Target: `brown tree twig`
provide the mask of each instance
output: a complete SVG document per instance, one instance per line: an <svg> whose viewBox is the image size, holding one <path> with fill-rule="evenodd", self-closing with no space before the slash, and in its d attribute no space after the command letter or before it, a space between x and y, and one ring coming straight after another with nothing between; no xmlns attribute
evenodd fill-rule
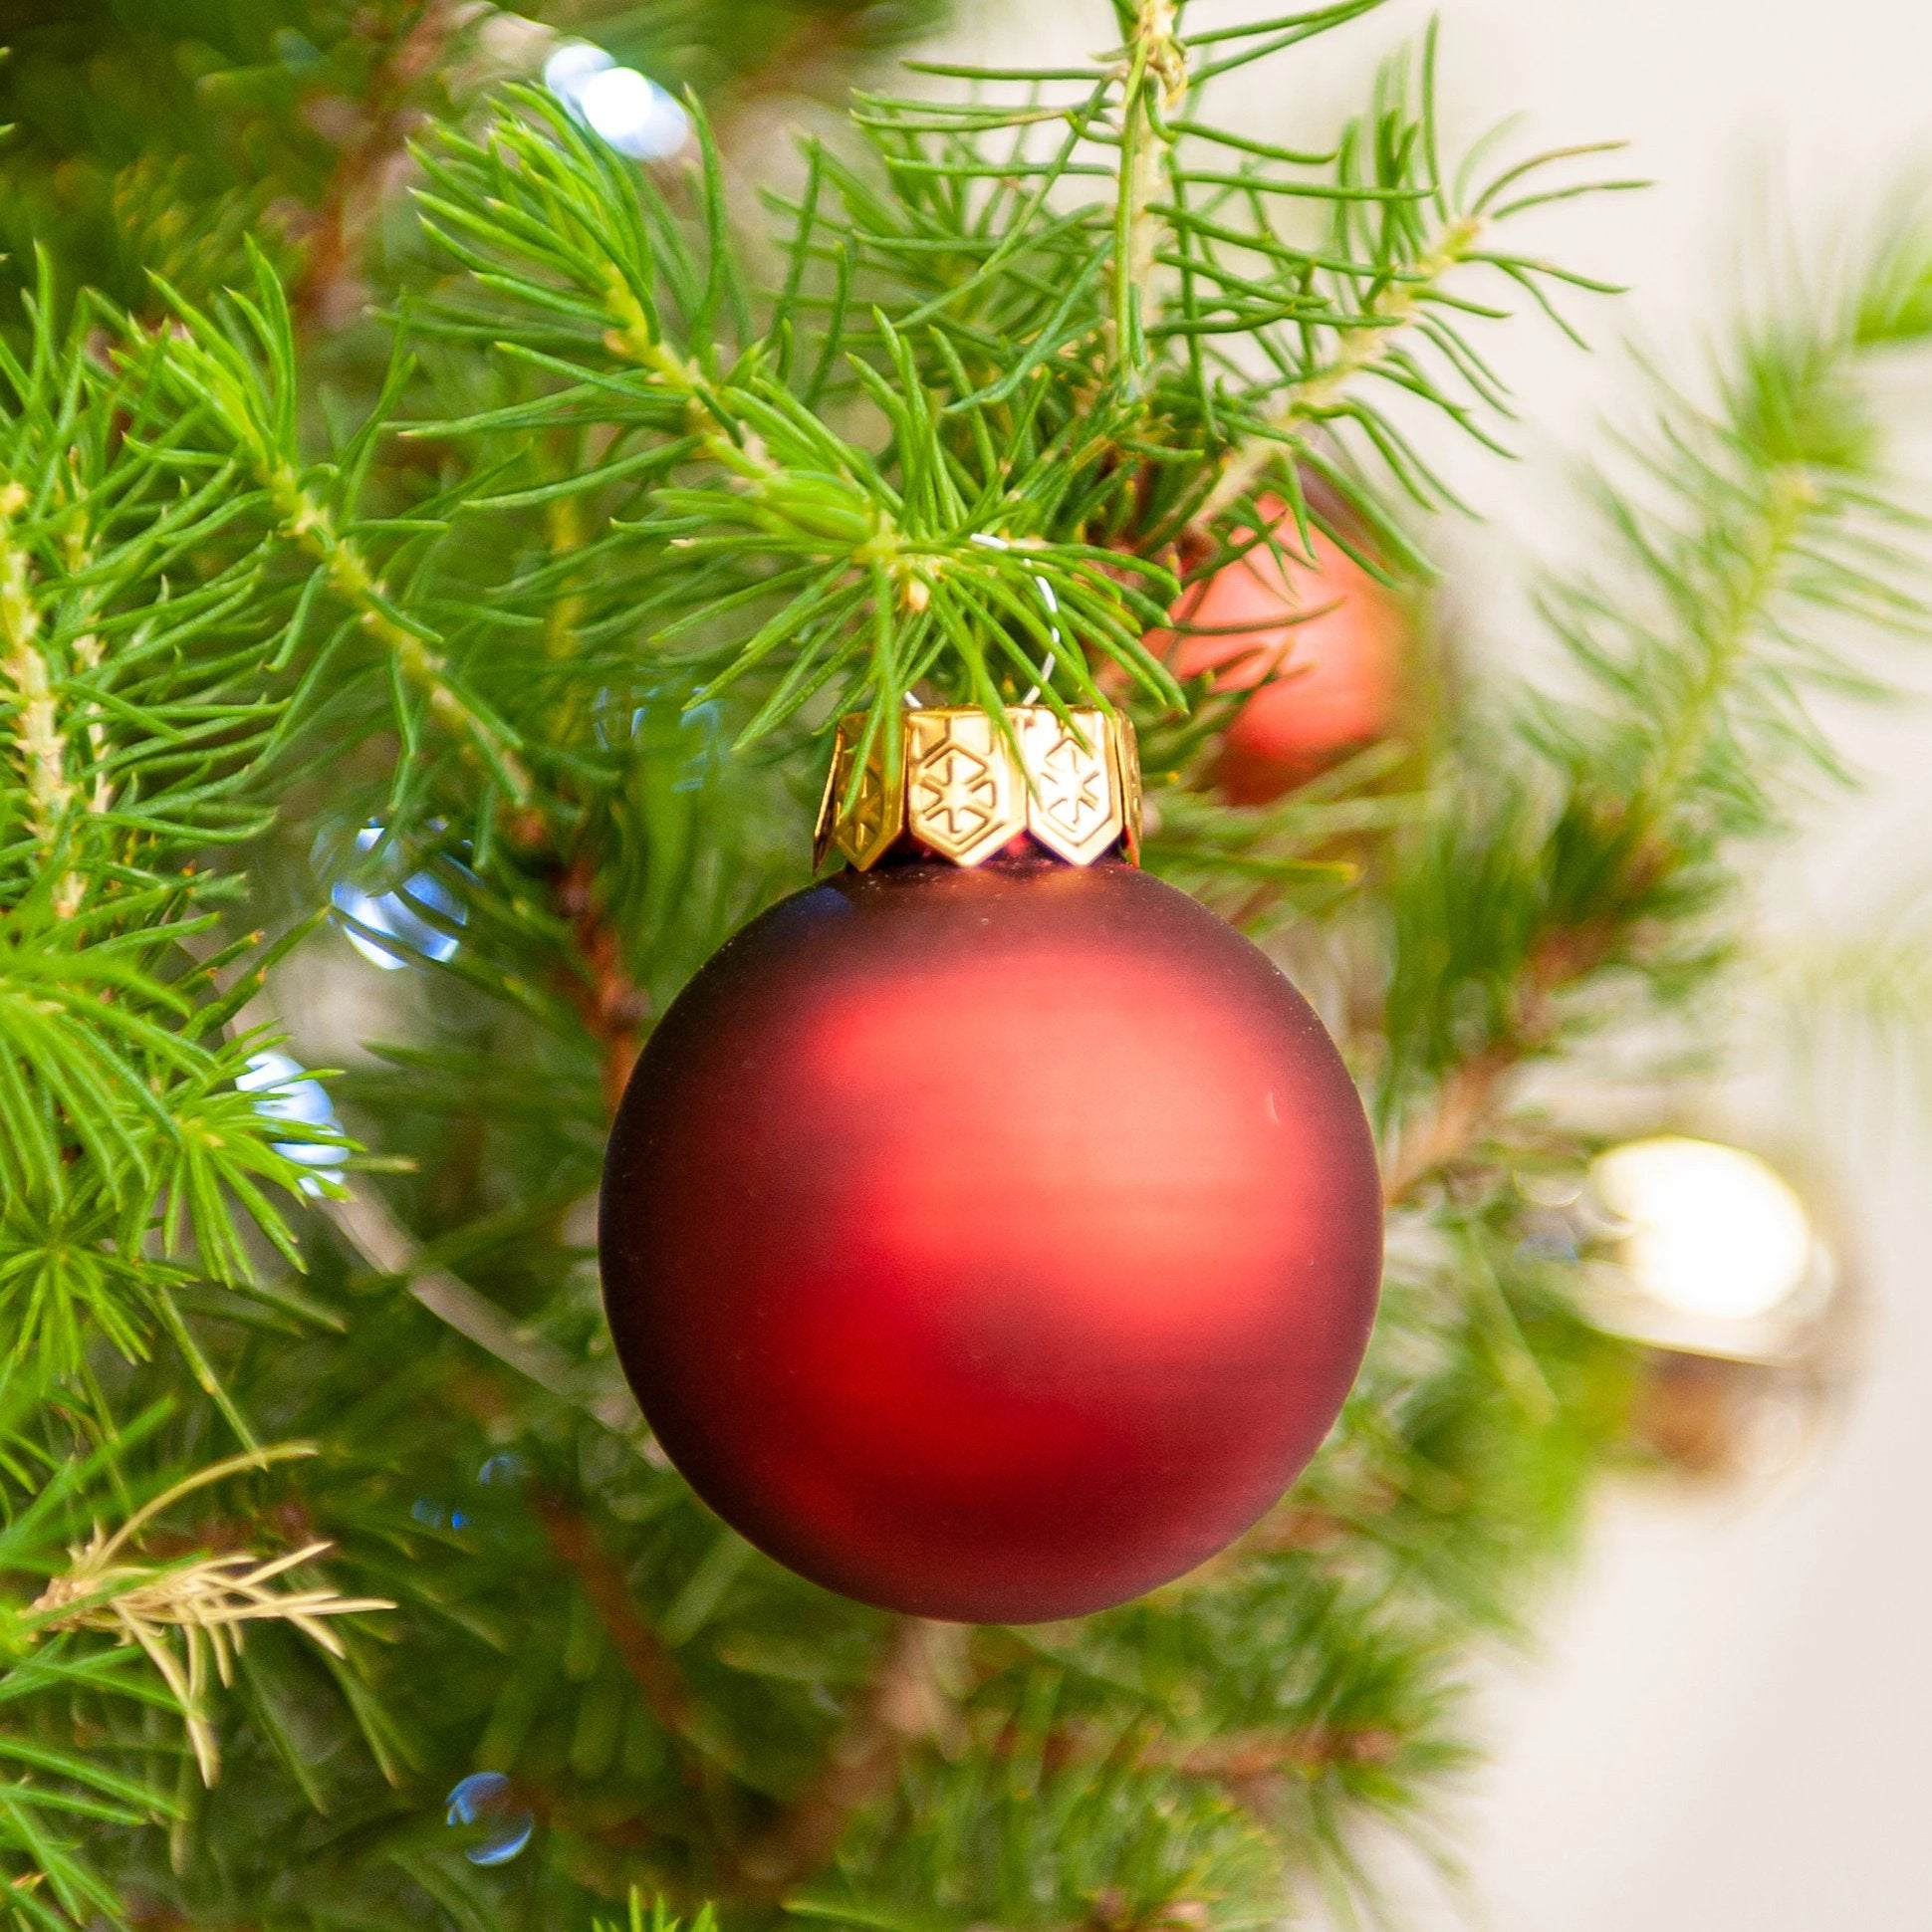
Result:
<svg viewBox="0 0 1932 1932"><path fill-rule="evenodd" d="M648 998L629 976L618 931L598 900L593 863L581 854L562 869L553 888L558 911L569 920L575 971L568 975L565 990L600 1055L602 1096L607 1118L614 1115L640 1051L649 1011Z"/></svg>
<svg viewBox="0 0 1932 1932"><path fill-rule="evenodd" d="M360 271L363 242L425 114L412 99L423 80L436 68L451 38L473 10L454 0L425 0L413 23L401 33L375 67L353 132L343 145L307 235L304 262L291 294L292 311L304 331L341 329L362 314L365 293Z"/></svg>
<svg viewBox="0 0 1932 1932"><path fill-rule="evenodd" d="M1172 1769L1188 1777L1239 1784L1290 1771L1306 1774L1336 1766L1386 1764L1394 1758L1402 1742L1398 1734L1381 1726L1348 1727L1316 1722L1279 1728L1257 1727L1210 1739L1174 1739L1158 1733L1135 1740L1077 1720L1055 1726L1047 1733L1040 1757L1047 1770L1115 1758L1138 1768ZM1021 1735L1011 1724L994 1746L995 1754L1009 1757L1020 1747Z"/></svg>
<svg viewBox="0 0 1932 1932"><path fill-rule="evenodd" d="M1396 1733L1384 1727L1352 1727L1311 1724L1280 1731L1253 1730L1195 1745L1167 1745L1150 1748L1137 1761L1154 1765L1168 1765L1188 1776L1239 1784L1286 1772L1308 1773L1341 1765L1383 1765L1393 1760L1402 1742Z"/></svg>
<svg viewBox="0 0 1932 1932"><path fill-rule="evenodd" d="M633 1442L644 1433L633 1401L613 1376L602 1375L540 1337L523 1332L495 1303L449 1271L426 1262L416 1241L376 1196L352 1184L345 1200L324 1199L322 1208L349 1246L376 1274L399 1281L416 1302L458 1333L541 1388L583 1410L604 1428ZM258 1001L250 1004L253 1015L267 1013Z"/></svg>
<svg viewBox="0 0 1932 1932"><path fill-rule="evenodd" d="M968 1634L966 1627L900 1616L894 1620L877 1655L870 1678L828 1751L821 1770L773 1826L736 1855L734 1891L745 1898L777 1901L831 1860L856 1811L891 1789L907 1748L950 1729L955 1708L954 1681Z"/></svg>
<svg viewBox="0 0 1932 1932"><path fill-rule="evenodd" d="M547 1490L534 1498L535 1508L552 1551L572 1571L652 1716L673 1739L688 1743L697 1714L696 1701L670 1648L639 1612L622 1566L603 1547L589 1521L562 1494Z"/></svg>
<svg viewBox="0 0 1932 1932"><path fill-rule="evenodd" d="M1402 1204L1423 1181L1457 1160L1479 1142L1497 1110L1507 1079L1519 1063L1523 1051L1495 1048L1476 1056L1451 1072L1439 1087L1434 1107L1401 1132L1383 1169L1383 1201L1388 1208Z"/></svg>
<svg viewBox="0 0 1932 1932"><path fill-rule="evenodd" d="M1383 1197L1386 1206L1401 1205L1423 1181L1466 1156L1482 1139L1502 1109L1511 1076L1527 1062L1548 1050L1558 1030L1557 997L1600 968L1630 931L1627 919L1608 917L1549 931L1531 953L1515 1019L1496 1039L1449 1071L1438 1086L1434 1106L1402 1130L1384 1166ZM1632 865L1631 883L1640 886L1653 861L1640 859Z"/></svg>
<svg viewBox="0 0 1932 1932"><path fill-rule="evenodd" d="M1403 1742L1397 1733L1383 1726L1350 1727L1316 1722L1280 1728L1258 1727L1207 1740L1184 1740L1157 1735L1132 1743L1094 1727L1074 1723L1054 1727L1045 1740L1043 1762L1050 1770L1116 1757L1137 1768L1174 1770L1183 1776L1253 1791L1266 1782L1290 1774L1305 1777L1341 1766L1383 1766L1393 1761ZM996 1749L1009 1751L1018 1741L1010 1731Z"/></svg>

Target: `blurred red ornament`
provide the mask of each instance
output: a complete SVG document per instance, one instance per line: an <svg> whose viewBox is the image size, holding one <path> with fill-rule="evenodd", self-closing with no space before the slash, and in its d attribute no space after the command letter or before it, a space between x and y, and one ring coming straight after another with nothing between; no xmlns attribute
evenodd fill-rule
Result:
<svg viewBox="0 0 1932 1932"><path fill-rule="evenodd" d="M1264 804L1313 776L1346 752L1387 735L1395 709L1408 620L1393 595L1327 536L1311 530L1308 562L1292 514L1277 498L1261 502L1283 556L1260 543L1186 591L1172 609L1175 622L1199 628L1150 639L1184 679L1216 671L1216 691L1254 691L1226 733L1214 777L1236 804ZM1236 544L1249 542L1253 532L1236 531Z"/></svg>
<svg viewBox="0 0 1932 1932"><path fill-rule="evenodd" d="M1338 1055L1310 1008L1263 954L1193 900L1113 857L1082 868L1033 849L1005 850L977 868L920 859L842 873L781 903L722 948L666 1013L636 1069L612 1133L601 1208L604 1297L620 1359L658 1440L701 1496L754 1544L816 1581L892 1610L965 1621L1027 1621L1083 1614L1122 1602L1202 1563L1255 1521L1297 1476L1338 1413L1364 1349L1378 1294L1381 1216L1375 1161L1362 1109Z"/></svg>

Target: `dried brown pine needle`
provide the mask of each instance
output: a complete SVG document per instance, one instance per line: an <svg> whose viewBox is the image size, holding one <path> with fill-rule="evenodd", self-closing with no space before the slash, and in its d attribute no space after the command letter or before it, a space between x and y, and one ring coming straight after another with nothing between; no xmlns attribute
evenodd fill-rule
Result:
<svg viewBox="0 0 1932 1932"><path fill-rule="evenodd" d="M221 1684L228 1685L245 1623L264 1619L288 1623L335 1656L345 1654L341 1640L324 1619L395 1607L386 1599L345 1596L328 1587L275 1590L274 1580L322 1557L334 1547L322 1540L270 1559L243 1552L164 1563L144 1562L135 1553L140 1530L184 1496L239 1472L316 1453L311 1444L289 1444L235 1457L208 1467L156 1496L111 1535L98 1528L88 1543L72 1550L72 1568L53 1579L31 1607L45 1629L107 1631L142 1649L180 1705L204 1783L212 1785L219 1769L218 1746L205 1704L210 1663Z"/></svg>

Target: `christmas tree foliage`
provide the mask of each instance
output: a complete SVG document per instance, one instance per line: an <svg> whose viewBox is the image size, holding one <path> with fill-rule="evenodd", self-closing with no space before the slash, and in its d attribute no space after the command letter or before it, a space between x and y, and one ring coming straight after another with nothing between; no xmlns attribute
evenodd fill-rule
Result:
<svg viewBox="0 0 1932 1932"><path fill-rule="evenodd" d="M1833 761L1807 712L1869 633L1920 628L1920 548L1866 400L1870 365L1932 333L1932 241L1908 224L1742 327L1703 396L1663 389L1596 491L1596 573L1549 585L1540 607L1571 670L1536 694L1479 680L1431 688L1411 731L1261 808L1224 803L1211 773L1238 701L1151 648L1177 599L1246 551L1335 545L1387 580L1418 583L1443 433L1502 441L1510 408L1488 342L1502 313L1591 303L1594 284L1544 259L1535 211L1596 187L1589 151L1443 153L1429 47L1386 67L1358 121L1264 142L1209 118L1216 77L1294 50L1376 9L1364 0L1240 25L1172 0L1116 0L1117 44L1082 67L1009 75L926 69L912 100L865 93L751 234L705 133L690 167L643 168L476 55L485 8L206 9L29 7L11 73L17 280L0 365L0 1916L27 1926L565 1927L714 1904L721 1925L1134 1932L1275 1924L1296 1897L1359 1898L1360 1827L1391 1819L1431 1843L1435 1781L1465 1759L1459 1660L1517 1619L1621 1442L1633 1355L1579 1313L1580 1262L1537 1232L1598 1142L1521 1098L1521 1074L1615 1043L1708 1033L1750 905L1741 866ZM864 1611L781 1571L701 1508L644 1431L607 1352L588 1216L610 1110L655 1016L736 924L804 879L834 714L892 718L909 694L999 707L1039 699L1130 707L1153 781L1148 862L1269 943L1325 1009L1363 1086L1382 1143L1390 1239L1384 1311L1362 1384L1304 1483L1226 1557L1142 1601L1080 1623L967 1629ZM304 1067L305 996L358 974L388 1001L375 1055L325 1086ZM738 9L676 10L723 89Z"/></svg>

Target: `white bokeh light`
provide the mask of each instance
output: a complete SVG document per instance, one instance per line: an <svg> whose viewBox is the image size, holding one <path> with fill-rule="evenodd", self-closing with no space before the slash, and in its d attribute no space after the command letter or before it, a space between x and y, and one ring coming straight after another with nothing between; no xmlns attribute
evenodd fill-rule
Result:
<svg viewBox="0 0 1932 1932"><path fill-rule="evenodd" d="M583 86L591 77L615 65L613 58L604 49L586 40L566 40L555 47L544 62L543 79L547 88L574 109Z"/></svg>
<svg viewBox="0 0 1932 1932"><path fill-rule="evenodd" d="M327 1090L291 1055L268 1049L250 1056L246 1071L235 1079L237 1090L255 1095L255 1112L267 1119L295 1122L341 1134L341 1123ZM292 1160L319 1168L327 1180L343 1180L343 1148L304 1141L274 1143L277 1151ZM314 1191L305 1180L304 1189Z"/></svg>
<svg viewBox="0 0 1932 1932"><path fill-rule="evenodd" d="M662 160L679 153L691 136L690 115L674 97L635 69L617 66L609 53L588 41L565 41L552 52L543 69L544 83L563 105L618 152L636 160Z"/></svg>
<svg viewBox="0 0 1932 1932"><path fill-rule="evenodd" d="M1775 1313L1811 1280L1817 1257L1814 1233L1805 1206L1788 1184L1761 1158L1734 1147L1682 1136L1662 1136L1621 1145L1600 1157L1592 1170L1596 1193L1620 1224L1617 1256L1633 1283L1654 1301L1680 1315L1719 1321L1749 1322Z"/></svg>

